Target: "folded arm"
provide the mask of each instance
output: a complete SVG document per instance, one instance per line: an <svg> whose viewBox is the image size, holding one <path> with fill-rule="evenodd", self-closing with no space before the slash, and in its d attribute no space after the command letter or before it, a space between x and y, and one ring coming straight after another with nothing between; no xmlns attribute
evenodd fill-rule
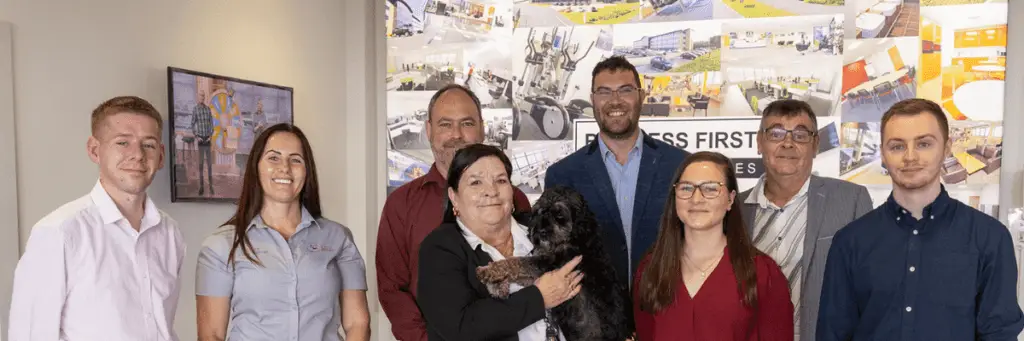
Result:
<svg viewBox="0 0 1024 341"><path fill-rule="evenodd" d="M436 331L442 338L449 340L487 340L515 335L521 329L544 318L544 300L537 286L530 286L510 295L504 300L492 298L479 298L474 294L475 290L467 278L469 262L465 257L459 255L460 251L425 242L420 251L421 264L417 297L421 309L432 330Z"/></svg>

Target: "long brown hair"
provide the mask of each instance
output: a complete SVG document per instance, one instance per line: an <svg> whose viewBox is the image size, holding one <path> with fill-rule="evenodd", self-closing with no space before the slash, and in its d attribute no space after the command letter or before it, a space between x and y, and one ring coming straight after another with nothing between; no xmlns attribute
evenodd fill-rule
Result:
<svg viewBox="0 0 1024 341"><path fill-rule="evenodd" d="M235 233L231 248L228 257L228 263L234 265L234 257L236 251L240 246L245 257L255 264L263 266L253 252L253 248L247 234L250 223L261 211L264 194L259 178L258 164L265 150L268 139L276 133L290 133L296 136L301 142L306 170L304 186L299 195L300 204L305 208L314 219L321 218L321 210L315 161L310 144L301 129L291 124L281 123L268 127L255 140L247 160L245 171L243 175L242 190L239 198L236 213L223 225L233 225Z"/></svg>
<svg viewBox="0 0 1024 341"><path fill-rule="evenodd" d="M655 313L671 304L675 298L677 289L682 281L682 274L680 258L684 251L685 239L683 224L676 212L677 201L675 187L685 169L693 163L702 162L711 162L719 166L726 178L727 195L739 192L735 173L730 160L720 153L703 151L693 154L687 158L676 171L662 215L658 236L653 246L647 253L650 259L635 290L639 291L640 306L643 311ZM749 307L756 308L757 304L756 277L754 259L756 255L761 254L752 243L747 233L741 212L740 199L733 200L730 210L725 213L723 228L727 243L727 247L738 287L743 295L742 301Z"/></svg>

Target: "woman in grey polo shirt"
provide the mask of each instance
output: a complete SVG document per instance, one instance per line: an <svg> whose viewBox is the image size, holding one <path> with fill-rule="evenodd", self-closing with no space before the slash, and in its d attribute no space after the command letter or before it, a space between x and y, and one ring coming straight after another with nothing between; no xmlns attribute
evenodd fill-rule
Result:
<svg viewBox="0 0 1024 341"><path fill-rule="evenodd" d="M259 341L339 341L339 327L344 326L346 341L369 340L369 323L364 262L348 228L321 216L315 163L309 143L299 128L289 124L279 124L268 128L256 139L247 163L237 210L232 218L204 241L198 258L196 284L199 341L230 340Z"/></svg>

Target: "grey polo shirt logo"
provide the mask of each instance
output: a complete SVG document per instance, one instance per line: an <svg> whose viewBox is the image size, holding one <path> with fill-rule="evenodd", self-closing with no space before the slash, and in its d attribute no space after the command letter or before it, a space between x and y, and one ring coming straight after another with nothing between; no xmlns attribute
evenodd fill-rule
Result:
<svg viewBox="0 0 1024 341"><path fill-rule="evenodd" d="M335 250L334 248L328 245L324 245L313 243L309 245L308 250L312 252L330 252Z"/></svg>

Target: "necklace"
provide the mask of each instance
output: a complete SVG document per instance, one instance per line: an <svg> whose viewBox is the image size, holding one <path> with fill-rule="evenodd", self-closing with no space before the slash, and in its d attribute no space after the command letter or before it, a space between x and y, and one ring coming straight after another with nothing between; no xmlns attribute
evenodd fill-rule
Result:
<svg viewBox="0 0 1024 341"><path fill-rule="evenodd" d="M708 266L701 270L698 265L688 256L684 252L684 260L688 260L688 261L694 269L699 271L702 280L706 279L707 275L707 271L717 264L721 259L722 254L724 253L724 248L717 258L708 265Z"/></svg>
<svg viewBox="0 0 1024 341"><path fill-rule="evenodd" d="M513 238L509 237L511 238L507 239L505 243L496 247L501 254L507 258L507 257L511 257L514 251L514 247Z"/></svg>

